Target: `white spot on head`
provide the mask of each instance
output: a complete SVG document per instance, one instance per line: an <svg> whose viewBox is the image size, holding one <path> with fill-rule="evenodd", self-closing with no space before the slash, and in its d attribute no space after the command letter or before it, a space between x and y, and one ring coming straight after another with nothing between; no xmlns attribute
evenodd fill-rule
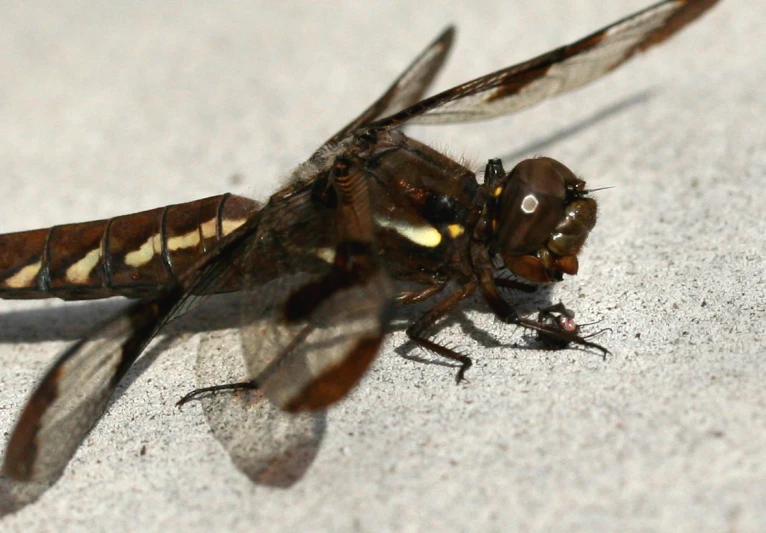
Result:
<svg viewBox="0 0 766 533"><path fill-rule="evenodd" d="M521 205L521 210L526 214L530 214L534 213L538 206L539 202L537 198L532 194L529 194L522 200Z"/></svg>

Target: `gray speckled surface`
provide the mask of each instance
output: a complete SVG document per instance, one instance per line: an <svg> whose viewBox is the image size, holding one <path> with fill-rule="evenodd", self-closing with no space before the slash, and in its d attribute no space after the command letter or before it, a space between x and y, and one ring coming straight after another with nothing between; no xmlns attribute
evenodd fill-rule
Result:
<svg viewBox="0 0 766 533"><path fill-rule="evenodd" d="M508 165L526 155L543 153L562 160L595 186L615 186L599 194L601 219L581 259L581 274L558 285L552 296L613 331L599 338L614 354L606 360L582 351L545 352L526 348L522 333L497 323L480 305L468 306L467 317L492 339L484 348L464 319L449 323L438 337L464 346L477 360L466 386L455 387L453 369L401 358L402 332L392 334L367 378L348 400L321 418L317 450L301 479L286 489L255 483L240 472L212 433L199 402L177 411L173 403L196 383L194 367L201 336L209 348L206 317L185 320L147 354L59 480L35 502L0 517L2 531L657 531L763 531L766 527L766 342L762 326L765 312L766 82L766 4L726 2L677 38L593 86L513 117L475 125L409 129L410 135L481 161L502 155ZM647 4L642 2L554 1L543 3L384 2L337 4L332 10L314 3L197 3L182 10L155 2L2 4L0 15L0 232L116 215L233 190L263 196L276 188L281 176L378 95L418 50L448 22L458 22L458 44L437 87L450 86L572 40ZM6 435L32 386L59 350L124 303L0 302L0 426ZM254 448L268 438L253 429ZM217 330L231 325L217 316Z"/></svg>

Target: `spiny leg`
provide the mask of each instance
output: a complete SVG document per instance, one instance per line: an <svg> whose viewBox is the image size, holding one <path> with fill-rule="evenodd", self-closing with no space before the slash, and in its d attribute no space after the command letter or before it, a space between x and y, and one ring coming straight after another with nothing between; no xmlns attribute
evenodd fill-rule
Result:
<svg viewBox="0 0 766 533"><path fill-rule="evenodd" d="M222 384L195 389L183 396L176 404L178 407L199 396L205 394L209 394L224 391L253 390L261 388L260 385L256 379L252 379L248 381ZM301 343L302 343L314 328L310 324L303 327L293 338L290 342L276 358L277 362L281 360Z"/></svg>
<svg viewBox="0 0 766 533"><path fill-rule="evenodd" d="M533 293L537 291L539 287L536 285L525 283L511 279L505 278L499 278L495 277L494 280L496 287L511 289L529 293Z"/></svg>
<svg viewBox="0 0 766 533"><path fill-rule="evenodd" d="M261 388L255 380L250 380L250 381L234 383L229 383L217 385L195 389L189 392L176 402L176 406L180 407L191 400L203 395L213 394L222 391L253 390Z"/></svg>
<svg viewBox="0 0 766 533"><path fill-rule="evenodd" d="M458 361L461 365L456 376L456 382L460 383L464 378L465 373L473 364L472 360L467 356L460 354L429 339L425 335L426 331L464 299L472 295L478 287L476 280L472 281L462 286L437 303L431 308L406 330L407 336L420 346L445 358Z"/></svg>
<svg viewBox="0 0 766 533"><path fill-rule="evenodd" d="M374 266L365 261L371 253L369 247L354 241L345 241L337 245L334 268L316 281L303 285L291 293L282 306L281 319L289 324L306 322L269 366L279 366L283 360L304 342L315 329L315 324L311 319L318 307L337 291L355 284L363 284L367 278L375 273ZM196 389L183 396L175 405L180 406L201 395L225 391L250 390L261 388L261 384L254 378L248 381L215 385Z"/></svg>
<svg viewBox="0 0 766 533"><path fill-rule="evenodd" d="M436 295L442 292L447 283L439 282L438 283L434 283L419 289L402 291L396 296L395 301L397 305L408 305L421 302L427 300Z"/></svg>

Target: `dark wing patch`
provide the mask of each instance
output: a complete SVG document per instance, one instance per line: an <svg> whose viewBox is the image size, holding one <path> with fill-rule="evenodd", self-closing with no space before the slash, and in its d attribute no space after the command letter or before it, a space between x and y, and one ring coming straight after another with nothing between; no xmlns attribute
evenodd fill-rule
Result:
<svg viewBox="0 0 766 533"><path fill-rule="evenodd" d="M536 104L552 96L575 89L599 78L619 66L637 53L665 40L714 5L718 0L666 0L621 20L569 45L564 46L525 62L470 81L426 99L398 113L371 124L370 128L393 128L405 124L433 124L478 121L513 113Z"/></svg>
<svg viewBox="0 0 766 533"><path fill-rule="evenodd" d="M444 63L453 43L455 30L451 26L446 29L432 42L421 53L392 84L384 94L355 119L333 136L325 145L330 145L339 142L350 133L381 117L388 116L414 104L421 99L436 76Z"/></svg>
<svg viewBox="0 0 766 533"><path fill-rule="evenodd" d="M334 291L318 305L294 320L288 322L283 318L280 306L271 306L256 294L247 311L250 324L243 330L242 337L249 375L254 377L268 398L281 408L292 412L322 409L343 398L358 382L375 356L383 337L391 309L392 290L387 275L381 270L377 270L363 281ZM287 302L294 292L307 284L306 276L290 276L282 278L269 289L270 301ZM307 283L322 283L322 279Z"/></svg>

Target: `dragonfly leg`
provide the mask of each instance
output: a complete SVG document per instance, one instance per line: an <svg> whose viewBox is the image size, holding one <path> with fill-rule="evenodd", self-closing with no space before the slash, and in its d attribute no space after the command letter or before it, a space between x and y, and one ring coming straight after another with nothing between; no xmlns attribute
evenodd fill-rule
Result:
<svg viewBox="0 0 766 533"><path fill-rule="evenodd" d="M259 384L254 379L246 382L230 383L217 385L195 389L183 396L175 405L179 407L192 400L204 395L214 394L221 391L252 390L260 388Z"/></svg>
<svg viewBox="0 0 766 533"><path fill-rule="evenodd" d="M505 278L494 278L495 285L498 287L517 290L525 292L532 293L537 291L539 287L536 285L529 284L514 280Z"/></svg>
<svg viewBox="0 0 766 533"><path fill-rule="evenodd" d="M443 282L438 282L426 286L422 288L413 290L406 290L399 293L395 299L397 305L408 305L421 302L427 300L441 292L447 284Z"/></svg>
<svg viewBox="0 0 766 533"><path fill-rule="evenodd" d="M477 280L473 280L459 288L437 303L431 308L406 330L407 336L420 346L445 358L456 361L461 365L456 376L457 384L464 379L465 372L471 367L473 363L470 357L458 353L427 338L425 332L457 305L461 301L475 292L478 286Z"/></svg>

